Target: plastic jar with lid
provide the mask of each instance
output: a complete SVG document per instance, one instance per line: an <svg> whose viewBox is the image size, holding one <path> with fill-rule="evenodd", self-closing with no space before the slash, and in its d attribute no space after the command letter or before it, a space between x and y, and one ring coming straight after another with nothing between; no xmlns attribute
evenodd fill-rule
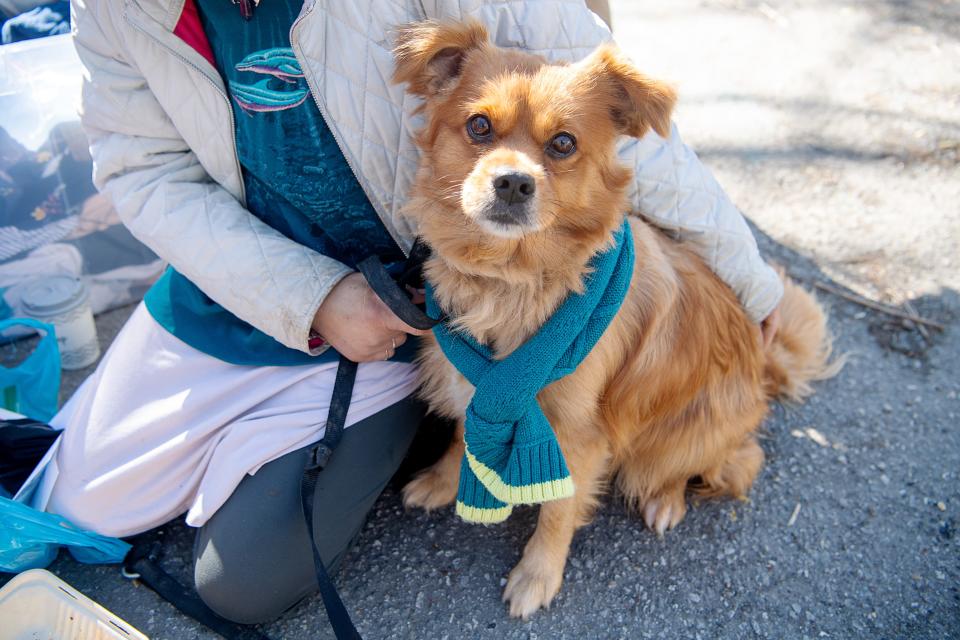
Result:
<svg viewBox="0 0 960 640"><path fill-rule="evenodd" d="M21 294L21 302L26 316L54 325L61 355L62 368L68 370L85 368L96 362L100 355L100 350L95 322L89 302L87 289L81 280L68 276L51 276L36 281L26 286Z"/></svg>

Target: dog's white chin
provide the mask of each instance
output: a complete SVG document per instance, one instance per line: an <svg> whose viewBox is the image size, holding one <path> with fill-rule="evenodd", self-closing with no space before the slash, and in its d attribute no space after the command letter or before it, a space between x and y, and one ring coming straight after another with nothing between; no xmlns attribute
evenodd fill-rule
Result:
<svg viewBox="0 0 960 640"><path fill-rule="evenodd" d="M462 212L478 226L482 232L488 235L504 239L518 239L544 228L539 222L539 215L536 198L529 200L523 207L524 222L502 221L491 219L496 213L498 202L492 190L480 192L465 189L461 195L461 204Z"/></svg>
<svg viewBox="0 0 960 640"><path fill-rule="evenodd" d="M519 239L531 233L537 232L542 228L538 225L526 224L505 224L482 218L475 220L479 227L486 233L493 236L505 239Z"/></svg>

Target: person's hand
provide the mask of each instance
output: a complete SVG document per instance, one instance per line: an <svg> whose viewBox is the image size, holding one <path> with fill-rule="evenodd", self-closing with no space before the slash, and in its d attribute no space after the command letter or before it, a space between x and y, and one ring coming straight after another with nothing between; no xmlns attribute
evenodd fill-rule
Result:
<svg viewBox="0 0 960 640"><path fill-rule="evenodd" d="M780 309L780 304L762 321L760 326L761 330L763 345L765 349L770 347L779 329L781 320Z"/></svg>
<svg viewBox="0 0 960 640"><path fill-rule="evenodd" d="M356 362L384 361L393 356L395 349L404 343L409 335L425 335L429 330L418 330L401 321L377 296L360 273L353 273L342 279L329 293L316 313L311 327L342 355Z"/></svg>

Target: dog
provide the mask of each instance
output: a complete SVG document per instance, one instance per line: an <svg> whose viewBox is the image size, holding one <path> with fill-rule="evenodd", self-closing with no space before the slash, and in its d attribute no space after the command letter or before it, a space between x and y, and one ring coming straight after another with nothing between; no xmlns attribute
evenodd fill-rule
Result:
<svg viewBox="0 0 960 640"><path fill-rule="evenodd" d="M676 96L672 87L642 75L613 44L603 45L579 63L551 64L537 55L493 46L480 23L430 23L408 25L399 29L394 80L422 100L425 124L415 139L423 155L405 211L433 252L423 270L452 326L467 331L501 358L525 342L572 292L581 291L591 257L610 246L612 234L623 222L633 172L618 162L615 144L621 135L641 137L651 129L667 137ZM688 489L702 496L743 496L750 488L765 458L755 436L774 397L799 401L813 391L809 383L835 374L825 313L813 296L785 277L780 330L769 348L731 290L712 273L691 249L630 215L636 257L631 286L621 308L592 351L573 373L544 388L537 398L555 433L575 484L575 496L542 504L536 528L502 593L512 616L525 618L549 604L559 590L574 530L588 523L601 495L612 483L648 524L660 536L684 518ZM457 435L443 457L404 486L405 506L436 510L454 502L464 450L463 420L474 390L428 335L420 354L421 395L434 412L458 421Z"/></svg>

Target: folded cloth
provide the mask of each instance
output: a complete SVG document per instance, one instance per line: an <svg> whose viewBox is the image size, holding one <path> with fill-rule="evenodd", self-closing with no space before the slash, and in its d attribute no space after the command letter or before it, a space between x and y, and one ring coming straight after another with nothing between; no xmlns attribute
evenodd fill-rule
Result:
<svg viewBox="0 0 960 640"><path fill-rule="evenodd" d="M34 8L8 20L3 24L0 33L0 42L5 45L26 40L70 33L70 16L69 1L62 0Z"/></svg>
<svg viewBox="0 0 960 640"><path fill-rule="evenodd" d="M632 277L634 253L631 231L626 220L615 233L613 246L595 255L591 261L583 293L572 293L533 336L504 359L495 361L493 351L463 330L451 330L447 323L439 324L432 330L447 358L476 388L466 412L465 437L466 450L461 469L456 511L465 521L491 523L506 520L515 504L536 504L573 495L573 482L552 428L537 401L537 395L544 387L574 371L601 337L624 300ZM428 282L426 292L428 314L438 317L442 313Z"/></svg>

